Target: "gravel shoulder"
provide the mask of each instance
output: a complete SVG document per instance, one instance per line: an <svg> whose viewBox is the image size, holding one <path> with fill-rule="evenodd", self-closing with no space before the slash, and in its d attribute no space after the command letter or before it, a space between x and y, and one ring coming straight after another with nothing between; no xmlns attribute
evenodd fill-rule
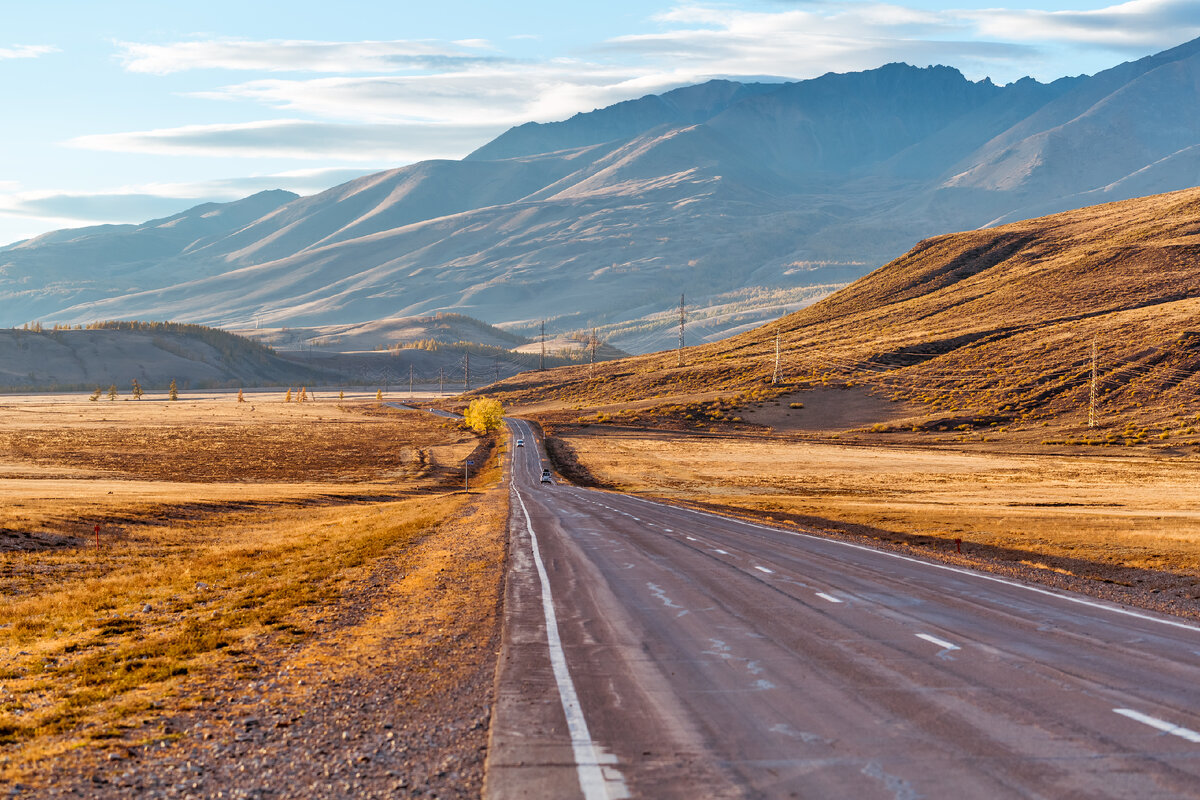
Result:
<svg viewBox="0 0 1200 800"><path fill-rule="evenodd" d="M481 792L500 628L500 605L505 562L506 490L501 486L476 495L464 511L421 539L391 550L366 566L336 602L307 611L303 623L313 634L297 642L286 637L266 638L214 671L186 680L145 727L105 747L83 748L47 761L24 781L7 787L9 797L186 798L478 797Z"/></svg>

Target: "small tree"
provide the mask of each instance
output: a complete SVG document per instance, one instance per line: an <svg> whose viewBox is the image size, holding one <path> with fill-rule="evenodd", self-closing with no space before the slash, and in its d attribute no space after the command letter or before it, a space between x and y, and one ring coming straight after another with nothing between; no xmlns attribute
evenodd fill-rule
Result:
<svg viewBox="0 0 1200 800"><path fill-rule="evenodd" d="M241 403L245 402L242 388L241 390L240 388L237 397L237 402Z"/></svg>
<svg viewBox="0 0 1200 800"><path fill-rule="evenodd" d="M178 392L177 385L175 379L172 379L169 385L169 400L174 401L178 400Z"/></svg>
<svg viewBox="0 0 1200 800"><path fill-rule="evenodd" d="M132 380L132 394L136 401L142 398L144 392L137 379L136 378Z"/></svg>
<svg viewBox="0 0 1200 800"><path fill-rule="evenodd" d="M339 401L344 401L344 390L340 390L339 393Z"/></svg>
<svg viewBox="0 0 1200 800"><path fill-rule="evenodd" d="M306 401L307 397L306 387L301 387L301 388L297 396L297 402L302 403Z"/></svg>
<svg viewBox="0 0 1200 800"><path fill-rule="evenodd" d="M102 393L102 389L98 386L94 391L89 398L92 401L98 401L98 400Z"/></svg>
<svg viewBox="0 0 1200 800"><path fill-rule="evenodd" d="M464 413L464 422L471 429L482 434L499 428L502 424L504 413L503 405L497 400L488 398L475 398L470 404Z"/></svg>
<svg viewBox="0 0 1200 800"><path fill-rule="evenodd" d="M377 389L376 399L378 403L382 403L383 399L383 394L381 389L379 389L378 391Z"/></svg>
<svg viewBox="0 0 1200 800"><path fill-rule="evenodd" d="M290 387L289 387L285 396L285 403L290 403L292 400L292 391Z"/></svg>
<svg viewBox="0 0 1200 800"><path fill-rule="evenodd" d="M118 395L118 391L114 383L109 388L107 394L109 401L115 401Z"/></svg>

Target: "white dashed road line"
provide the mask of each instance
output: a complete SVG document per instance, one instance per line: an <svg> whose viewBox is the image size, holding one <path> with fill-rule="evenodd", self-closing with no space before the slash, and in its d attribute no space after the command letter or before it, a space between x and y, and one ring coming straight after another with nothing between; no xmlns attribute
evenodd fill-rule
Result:
<svg viewBox="0 0 1200 800"><path fill-rule="evenodd" d="M1131 709L1119 708L1112 710L1118 714L1134 720L1161 731L1184 739L1194 743L1200 743L1200 733L1142 713Z"/></svg>
<svg viewBox="0 0 1200 800"><path fill-rule="evenodd" d="M824 592L817 592L816 595L821 598L829 602L834 603L840 603L844 602L840 599Z"/></svg>
<svg viewBox="0 0 1200 800"><path fill-rule="evenodd" d="M915 635L919 638L934 644L940 647L944 650L958 650L960 647L951 643L928 634L920 633Z"/></svg>
<svg viewBox="0 0 1200 800"><path fill-rule="evenodd" d="M774 574L774 571L768 568L759 565L755 565L755 569L767 574Z"/></svg>

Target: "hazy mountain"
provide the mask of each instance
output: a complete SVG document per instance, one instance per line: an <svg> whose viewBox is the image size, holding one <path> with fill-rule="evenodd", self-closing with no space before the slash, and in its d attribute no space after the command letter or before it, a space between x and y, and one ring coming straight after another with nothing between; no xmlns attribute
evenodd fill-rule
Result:
<svg viewBox="0 0 1200 800"><path fill-rule="evenodd" d="M116 387L121 396L128 396L136 379L146 391L164 392L173 379L180 388L212 388L252 386L286 383L323 383L338 379L339 374L279 358L270 348L227 332L194 325L132 322L107 324L98 328L63 330L0 330L0 390L66 390Z"/></svg>
<svg viewBox="0 0 1200 800"><path fill-rule="evenodd" d="M953 68L901 65L782 84L715 81L615 105L560 122L517 126L461 161L425 162L361 178L307 198L272 192L223 206L200 207L169 221L50 234L0 251L0 324L132 317L181 319L232 327L346 325L452 309L525 334L544 317L554 331L603 325L619 347L642 350L670 344L673 334L665 316L685 291L696 314L693 337L717 337L803 306L827 288L850 282L930 235L1200 184L1200 40L1090 77L1066 78L1046 85L1027 78L1005 86L967 80Z"/></svg>

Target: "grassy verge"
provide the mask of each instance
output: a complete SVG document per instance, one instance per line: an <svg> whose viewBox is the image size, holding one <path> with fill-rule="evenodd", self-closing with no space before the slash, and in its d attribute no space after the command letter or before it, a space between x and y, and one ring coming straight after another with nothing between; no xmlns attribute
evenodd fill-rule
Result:
<svg viewBox="0 0 1200 800"><path fill-rule="evenodd" d="M343 587L365 565L396 548L411 545L461 508L467 497L458 495L371 505L259 515L242 515L159 531L97 552L24 554L20 567L34 573L50 567L58 577L52 590L33 593L0 609L0 681L0 743L28 745L41 739L51 751L121 735L192 672L233 658L267 640L301 640L309 635L303 611L337 602ZM38 746L5 757L17 762L47 754ZM64 577L64 562L75 559L72 577Z"/></svg>

